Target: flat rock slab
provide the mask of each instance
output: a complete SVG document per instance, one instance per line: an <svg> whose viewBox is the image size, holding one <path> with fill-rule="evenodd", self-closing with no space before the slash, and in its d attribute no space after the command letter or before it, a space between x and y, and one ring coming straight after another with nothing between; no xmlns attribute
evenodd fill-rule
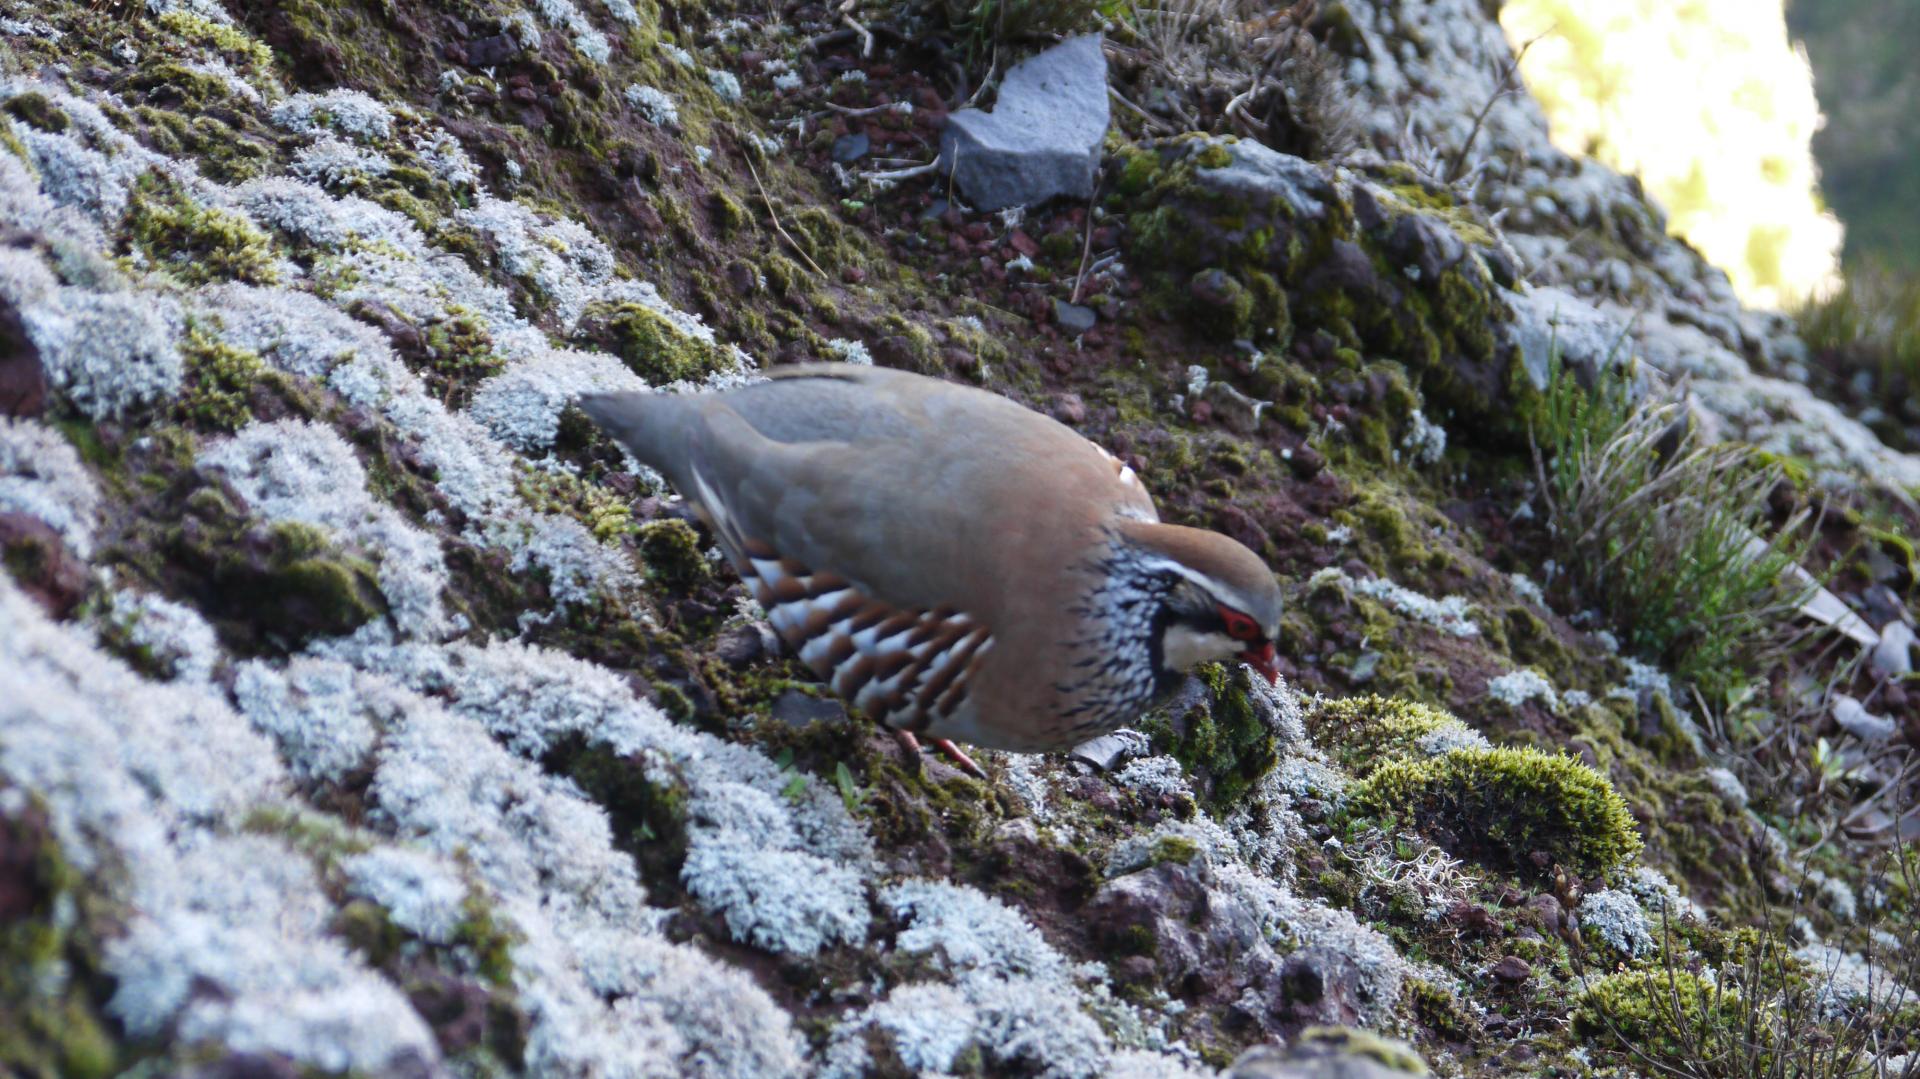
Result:
<svg viewBox="0 0 1920 1079"><path fill-rule="evenodd" d="M1099 34L1074 37L1015 66L1004 78L993 112L967 108L951 114L942 136L940 172L950 172L957 187L978 210L994 210L1017 205L1035 205L1060 196L1083 199L1092 197L1095 171L1110 117L1105 62Z"/></svg>

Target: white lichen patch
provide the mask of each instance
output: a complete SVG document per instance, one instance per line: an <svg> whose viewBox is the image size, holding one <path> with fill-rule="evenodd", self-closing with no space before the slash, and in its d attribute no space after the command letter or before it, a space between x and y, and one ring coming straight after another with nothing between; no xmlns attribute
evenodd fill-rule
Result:
<svg viewBox="0 0 1920 1079"><path fill-rule="evenodd" d="M1529 667L1501 675L1490 680L1487 685L1487 693L1490 698L1510 708L1517 708L1530 701L1539 701L1550 710L1558 707L1558 697L1551 683L1544 675Z"/></svg>
<svg viewBox="0 0 1920 1079"><path fill-rule="evenodd" d="M174 679L203 683L209 680L223 655L214 630L200 614L192 608L151 593L121 590L110 594L98 615L105 628L123 635L128 643L141 652L156 671Z"/></svg>
<svg viewBox="0 0 1920 1079"><path fill-rule="evenodd" d="M1577 911L1582 928L1625 957L1633 959L1652 953L1657 943L1639 900L1628 891L1608 889L1587 893L1580 901Z"/></svg>
<svg viewBox="0 0 1920 1079"><path fill-rule="evenodd" d="M1473 637L1479 635L1481 629L1472 620L1473 605L1463 597L1452 595L1435 599L1381 577L1356 581L1338 568L1328 567L1315 573L1309 583L1314 587L1333 585L1358 594L1379 600L1397 612L1438 628L1456 637Z"/></svg>
<svg viewBox="0 0 1920 1079"><path fill-rule="evenodd" d="M364 142L389 139L393 133L395 118L394 111L361 91L339 88L322 93L301 93L293 95L274 107L269 114L272 122L283 129L299 135L313 136L329 131L338 132Z"/></svg>
<svg viewBox="0 0 1920 1079"><path fill-rule="evenodd" d="M688 853L681 880L702 905L724 917L733 936L767 950L808 954L832 943L865 940L868 915L867 881L873 872L871 843L830 787L783 770L758 752L674 725L650 705L635 700L623 677L561 654L515 645L429 647L381 645L369 638L330 646L327 651L402 679L415 691L442 694L457 713L474 718L517 752L535 760L558 738L573 732L606 746L660 783L686 785Z"/></svg>
<svg viewBox="0 0 1920 1079"><path fill-rule="evenodd" d="M625 99L649 122L665 127L675 127L680 123L678 104L672 96L654 87L636 84L628 87L625 92Z"/></svg>
<svg viewBox="0 0 1920 1079"><path fill-rule="evenodd" d="M207 447L198 458L198 467L220 469L254 512L271 521L290 521L325 529L356 545L379 562L379 585L388 602L393 623L406 635L432 637L445 632L451 625L441 598L449 577L436 538L408 524L395 508L375 500L367 493L365 472L349 445L332 429L296 419L249 425L232 438Z"/></svg>
<svg viewBox="0 0 1920 1079"><path fill-rule="evenodd" d="M85 558L91 555L101 499L94 482L72 445L57 431L34 420L0 417L0 513L21 513L37 518L54 531L75 555Z"/></svg>
<svg viewBox="0 0 1920 1079"><path fill-rule="evenodd" d="M0 755L0 774L43 798L65 855L129 911L123 933L108 943L103 961L117 985L108 1007L135 1038L172 1030L178 1037L276 1053L327 1071L432 1065L440 1055L431 1033L398 989L364 967L329 930L333 912L306 859L271 838L236 830L250 810L278 805L284 774L272 749L217 695L191 682L150 683L95 649L76 627L55 626L0 575Z"/></svg>

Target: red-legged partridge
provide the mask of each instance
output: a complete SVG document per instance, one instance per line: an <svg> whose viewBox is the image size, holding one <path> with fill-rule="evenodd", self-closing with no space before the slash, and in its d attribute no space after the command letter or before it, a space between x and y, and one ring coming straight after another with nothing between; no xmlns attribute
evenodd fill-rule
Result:
<svg viewBox="0 0 1920 1079"><path fill-rule="evenodd" d="M580 406L639 460L663 473L710 528L788 646L847 703L896 731L1014 751L1062 750L1133 721L1186 670L1205 661L1238 658L1273 680L1281 597L1271 572L1251 550L1221 534L1159 522L1153 502L1131 470L1068 427L990 392L866 365L813 365L776 370L769 380L719 394L589 394Z"/></svg>

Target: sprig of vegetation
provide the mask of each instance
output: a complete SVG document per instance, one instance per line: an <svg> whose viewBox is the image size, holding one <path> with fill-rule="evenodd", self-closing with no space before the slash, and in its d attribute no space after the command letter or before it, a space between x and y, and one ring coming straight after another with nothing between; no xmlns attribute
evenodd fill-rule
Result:
<svg viewBox="0 0 1920 1079"><path fill-rule="evenodd" d="M1647 966L1589 981L1575 1003L1571 1024L1577 1037L1597 1039L1650 1074L1698 1079L1913 1079L1920 1074L1916 1001L1910 988L1920 975L1920 940L1916 940L1913 899L1920 889L1913 849L1902 844L1889 853L1885 868L1889 910L1868 917L1861 960L1869 974L1863 991L1851 993L1834 971L1794 955L1783 938L1784 929L1743 929L1706 935L1692 954L1664 916L1661 956Z"/></svg>
<svg viewBox="0 0 1920 1079"><path fill-rule="evenodd" d="M1740 444L1708 444L1693 427L1682 390L1634 398L1625 375L1602 374L1590 389L1557 363L1530 425L1538 477L1551 529L1568 554L1563 565L1582 595L1611 617L1630 649L1658 660L1716 701L1745 679L1746 672L1781 654L1799 638L1795 616L1816 585L1789 571L1802 562L1810 546L1809 511L1802 507L1772 529L1771 494L1785 477L1784 468Z"/></svg>
<svg viewBox="0 0 1920 1079"><path fill-rule="evenodd" d="M1906 276L1879 269L1851 269L1840 287L1827 296L1808 299L1795 313L1803 339L1815 353L1845 368L1872 370L1881 375L1903 377L1907 393L1920 390L1920 276Z"/></svg>

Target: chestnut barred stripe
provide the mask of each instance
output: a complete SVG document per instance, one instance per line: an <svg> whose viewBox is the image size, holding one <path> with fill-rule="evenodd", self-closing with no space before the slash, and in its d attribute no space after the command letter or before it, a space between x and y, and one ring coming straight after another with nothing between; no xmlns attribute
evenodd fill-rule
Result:
<svg viewBox="0 0 1920 1079"><path fill-rule="evenodd" d="M798 561L781 556L766 543L749 539L740 544L745 554L743 576L777 633L809 668L851 706L888 727L922 733L937 719L949 716L966 701L967 684L992 640L988 630L949 605L921 611L899 609L870 599L836 573L812 571Z"/></svg>

